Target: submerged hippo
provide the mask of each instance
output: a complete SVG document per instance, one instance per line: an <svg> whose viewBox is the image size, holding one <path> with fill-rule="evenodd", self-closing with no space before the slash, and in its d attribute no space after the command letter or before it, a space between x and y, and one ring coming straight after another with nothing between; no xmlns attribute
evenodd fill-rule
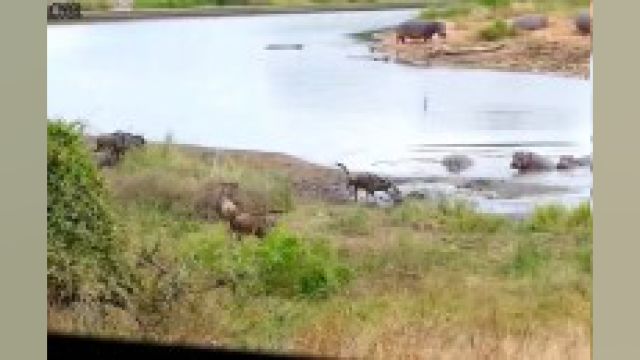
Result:
<svg viewBox="0 0 640 360"><path fill-rule="evenodd" d="M459 173L467 169L473 165L473 160L467 156L463 155L450 155L443 158L441 162L444 167L451 173Z"/></svg>
<svg viewBox="0 0 640 360"><path fill-rule="evenodd" d="M421 38L425 41L432 39L433 35L438 35L439 37L446 38L446 25L444 22L434 21L426 21L412 20L401 23L396 30L396 42L405 43L406 38Z"/></svg>
<svg viewBox="0 0 640 360"><path fill-rule="evenodd" d="M510 166L512 169L516 169L522 172L531 171L535 171L548 170L556 168L556 166L553 162L546 158L538 154L531 152L516 152L513 154L512 161Z"/></svg>
<svg viewBox="0 0 640 360"><path fill-rule="evenodd" d="M576 17L575 22L575 24L577 29L581 34L586 35L590 34L592 25L591 22L591 17L588 11L583 11Z"/></svg>
<svg viewBox="0 0 640 360"><path fill-rule="evenodd" d="M525 15L518 17L513 20L513 25L516 29L532 31L546 28L548 25L548 19L545 15L531 14L529 15Z"/></svg>
<svg viewBox="0 0 640 360"><path fill-rule="evenodd" d="M572 169L578 167L583 167L592 166L591 157L587 156L578 158L570 155L561 156L557 164L557 169L562 170L567 170Z"/></svg>

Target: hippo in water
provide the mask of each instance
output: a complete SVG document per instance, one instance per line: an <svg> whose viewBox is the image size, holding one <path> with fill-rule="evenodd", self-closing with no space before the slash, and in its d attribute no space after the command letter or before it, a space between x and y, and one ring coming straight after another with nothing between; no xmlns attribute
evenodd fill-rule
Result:
<svg viewBox="0 0 640 360"><path fill-rule="evenodd" d="M576 17L575 22L576 27L579 32L583 35L587 35L591 33L591 29L592 25L591 22L591 17L588 11L583 11Z"/></svg>
<svg viewBox="0 0 640 360"><path fill-rule="evenodd" d="M512 161L510 166L512 169L516 169L521 172L531 171L535 171L550 170L556 168L556 166L553 162L546 158L540 155L530 152L516 152L513 154Z"/></svg>
<svg viewBox="0 0 640 360"><path fill-rule="evenodd" d="M406 38L421 38L425 41L432 39L433 35L438 35L439 37L446 38L446 25L444 22L434 21L426 21L412 20L401 23L396 30L396 42L405 43Z"/></svg>
<svg viewBox="0 0 640 360"><path fill-rule="evenodd" d="M567 170L572 169L578 167L587 167L587 166L591 167L592 165L590 156L587 156L579 158L569 155L564 155L560 157L560 158L557 164L557 170Z"/></svg>
<svg viewBox="0 0 640 360"><path fill-rule="evenodd" d="M450 155L446 156L442 159L441 163L449 172L457 174L467 169L473 165L473 160L467 156L463 155L457 155L453 154L455 155Z"/></svg>

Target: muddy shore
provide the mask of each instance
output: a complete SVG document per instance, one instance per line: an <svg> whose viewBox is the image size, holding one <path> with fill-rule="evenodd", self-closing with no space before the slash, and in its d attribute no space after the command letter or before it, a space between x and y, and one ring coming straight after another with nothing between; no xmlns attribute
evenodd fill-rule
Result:
<svg viewBox="0 0 640 360"><path fill-rule="evenodd" d="M455 68L501 70L520 72L543 73L574 77L589 78L589 62L591 51L591 41L589 36L578 34L571 16L551 16L549 20L549 27L534 31L519 31L516 36L493 42L480 40L477 35L480 28L486 24L482 22L447 22L447 40L435 38L426 42L418 41L401 44L396 42L395 32L391 30L382 30L373 34L371 50L384 60L416 66L427 67L450 67Z"/></svg>
<svg viewBox="0 0 640 360"><path fill-rule="evenodd" d="M188 152L200 157L209 158L229 159L252 167L258 170L275 171L285 175L291 182L295 196L301 200L317 200L333 203L343 203L353 201L353 193L346 188L346 178L344 172L338 168L309 162L295 156L283 153L252 150L228 149L182 144L174 144L178 149ZM428 200L441 199L443 195L440 191L424 190L434 186L451 190L454 194L463 198L478 197L489 199L502 199L506 200L529 196L550 195L557 194L567 191L566 187L522 182L505 179L484 178L456 176L401 177L397 176L386 176L399 187L403 198L408 199ZM382 206L389 205L389 200L382 196L374 200L377 204ZM91 149L95 148L93 135L87 137ZM365 201L364 195L362 192L359 197L360 201ZM161 144L151 142L149 146L158 146ZM509 214L518 217L523 214Z"/></svg>

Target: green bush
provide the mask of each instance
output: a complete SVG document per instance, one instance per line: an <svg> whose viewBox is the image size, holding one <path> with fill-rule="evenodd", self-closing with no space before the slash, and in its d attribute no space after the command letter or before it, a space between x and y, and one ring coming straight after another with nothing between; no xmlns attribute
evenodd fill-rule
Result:
<svg viewBox="0 0 640 360"><path fill-rule="evenodd" d="M102 296L110 285L111 276L122 269L117 259L116 229L103 182L87 150L79 125L65 123L61 121L49 121L48 126L47 137L47 207L48 289L50 299L58 301L75 299L82 295Z"/></svg>
<svg viewBox="0 0 640 360"><path fill-rule="evenodd" d="M225 283L230 283L238 294L278 296L289 298L299 297L306 298L323 298L338 290L351 278L352 271L338 259L336 251L323 242L304 239L280 229L273 230L264 240L258 242L246 241L239 243L230 243L220 228L205 237L200 236L187 242L183 251L195 263L210 271L213 276Z"/></svg>
<svg viewBox="0 0 640 360"><path fill-rule="evenodd" d="M491 24L484 28L479 31L479 35L480 39L487 41L497 41L508 37L512 37L516 35L515 29L504 20L498 19L500 20L494 20Z"/></svg>

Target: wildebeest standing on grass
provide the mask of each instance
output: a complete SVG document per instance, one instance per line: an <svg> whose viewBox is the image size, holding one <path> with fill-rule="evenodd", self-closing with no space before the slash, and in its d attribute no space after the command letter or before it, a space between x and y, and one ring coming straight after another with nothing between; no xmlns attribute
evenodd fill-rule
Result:
<svg viewBox="0 0 640 360"><path fill-rule="evenodd" d="M105 152L115 159L108 163L118 163L124 153L131 148L145 145L146 143L145 139L141 136L123 132L121 131L117 131L113 133L98 136L96 140L96 152Z"/></svg>
<svg viewBox="0 0 640 360"><path fill-rule="evenodd" d="M436 21L428 21L412 20L401 23L396 30L396 42L405 43L407 38L415 38L422 39L425 41L432 39L434 35L438 35L439 37L446 38L446 25L444 22Z"/></svg>

